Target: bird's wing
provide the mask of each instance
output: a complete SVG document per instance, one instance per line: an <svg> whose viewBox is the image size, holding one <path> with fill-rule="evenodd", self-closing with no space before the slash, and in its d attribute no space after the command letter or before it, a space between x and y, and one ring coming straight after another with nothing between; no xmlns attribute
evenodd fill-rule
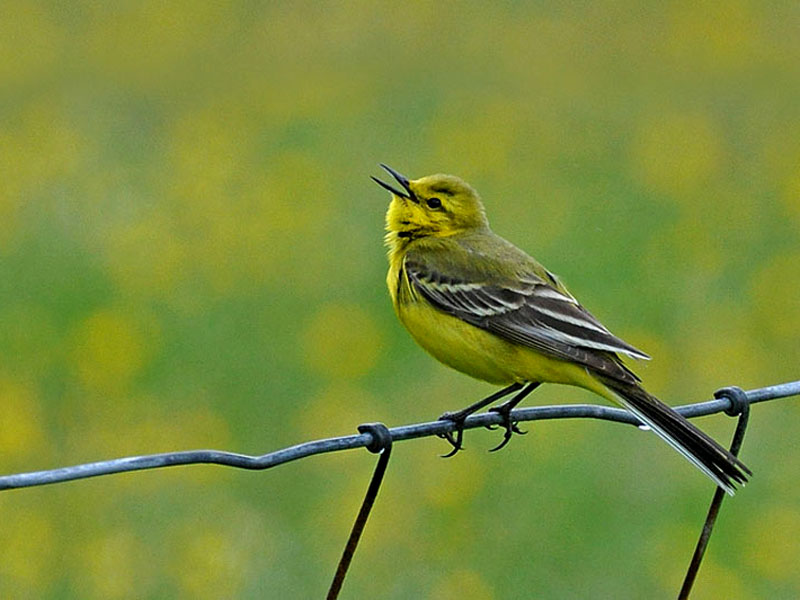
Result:
<svg viewBox="0 0 800 600"><path fill-rule="evenodd" d="M509 341L529 347L552 357L581 364L609 375L628 380L633 374L620 363L612 353L620 353L637 358L648 359L647 355L614 335L576 301L554 277L535 262L522 272L509 276L504 264L494 265L487 264L487 256L481 253L475 262L469 261L469 251L456 253L428 252L409 252L403 263L412 289L437 308ZM470 263L481 265L479 270Z"/></svg>

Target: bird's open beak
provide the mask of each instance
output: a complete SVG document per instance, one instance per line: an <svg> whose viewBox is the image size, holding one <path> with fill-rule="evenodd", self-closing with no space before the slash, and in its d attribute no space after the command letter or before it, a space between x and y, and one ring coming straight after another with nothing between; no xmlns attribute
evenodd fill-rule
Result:
<svg viewBox="0 0 800 600"><path fill-rule="evenodd" d="M371 177L376 183L396 196L418 202L413 192L410 187L408 178L386 165L381 163L380 166L393 176L397 181L403 187L404 191L401 191L375 177Z"/></svg>

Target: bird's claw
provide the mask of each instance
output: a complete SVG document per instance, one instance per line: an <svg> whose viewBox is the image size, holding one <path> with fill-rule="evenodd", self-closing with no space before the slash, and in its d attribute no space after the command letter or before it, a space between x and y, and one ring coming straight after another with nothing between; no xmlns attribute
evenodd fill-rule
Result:
<svg viewBox="0 0 800 600"><path fill-rule="evenodd" d="M527 431L520 430L516 422L511 419L511 412L512 406L500 405L502 406L490 408L490 412L495 412L502 416L502 425L505 429L503 439L500 444L490 450L490 452L495 452L506 446L513 436L514 434L523 435L527 434ZM488 428L493 429L497 428L497 426L487 426Z"/></svg>
<svg viewBox="0 0 800 600"><path fill-rule="evenodd" d="M443 433L437 434L440 438L447 440L452 445L452 450L446 454L440 456L443 458L449 458L453 456L463 449L463 435L466 416L457 412L447 412L440 416L438 420L454 422L455 437L452 431L448 431Z"/></svg>

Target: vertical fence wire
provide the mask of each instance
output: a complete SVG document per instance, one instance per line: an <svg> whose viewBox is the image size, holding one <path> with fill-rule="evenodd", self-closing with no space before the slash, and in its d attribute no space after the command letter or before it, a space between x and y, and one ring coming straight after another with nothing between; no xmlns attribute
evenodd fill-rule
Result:
<svg viewBox="0 0 800 600"><path fill-rule="evenodd" d="M353 526L327 595L327 600L337 600L340 591L362 533L376 498L383 479L390 456L392 447L392 438L387 427L380 423L360 425L358 429L361 433L370 432L373 436L373 441L367 448L374 453L379 453L379 458L360 509Z"/></svg>
<svg viewBox="0 0 800 600"><path fill-rule="evenodd" d="M726 492L721 488L717 486L698 541L688 569L678 596L678 600L688 600L695 581L723 500ZM738 420L730 448L730 452L737 457L741 447L749 420L750 410L749 402L746 394L741 388L731 387L718 390L715 394L716 398L727 397L731 402L731 408L725 412L734 417L738 412Z"/></svg>

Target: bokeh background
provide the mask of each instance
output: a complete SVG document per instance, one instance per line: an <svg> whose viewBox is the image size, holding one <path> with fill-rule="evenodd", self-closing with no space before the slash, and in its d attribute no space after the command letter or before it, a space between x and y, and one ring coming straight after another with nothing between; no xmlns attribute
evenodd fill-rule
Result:
<svg viewBox="0 0 800 600"><path fill-rule="evenodd" d="M429 420L487 394L492 387L445 369L420 351L394 318L384 286L383 216L389 197L368 179L384 161L412 177L444 171L463 176L482 193L495 230L538 257L611 329L655 357L635 366L650 390L675 404L706 399L721 385L754 387L800 379L800 8L791 2L403 3L343 2L45 2L4 0L0 13L0 473L11 473L128 455L207 447L258 454L315 438L352 433L360 422L379 420L392 425ZM622 425L583 421L539 423L497 455L487 453L500 434L472 431L465 452L445 462L443 441L430 439L400 444L341 597L464 599L675 597L713 490L708 481L653 436ZM357 451L313 458L260 474L200 465L0 493L0 595L4 598L318 598L324 594L374 464L373 456ZM697 585L696 598L797 598L800 594L800 404L787 399L755 407L742 456L755 472L751 485L725 505ZM581 390L552 386L536 393L531 404L595 401ZM732 434L733 420L717 415L699 423L723 441Z"/></svg>

